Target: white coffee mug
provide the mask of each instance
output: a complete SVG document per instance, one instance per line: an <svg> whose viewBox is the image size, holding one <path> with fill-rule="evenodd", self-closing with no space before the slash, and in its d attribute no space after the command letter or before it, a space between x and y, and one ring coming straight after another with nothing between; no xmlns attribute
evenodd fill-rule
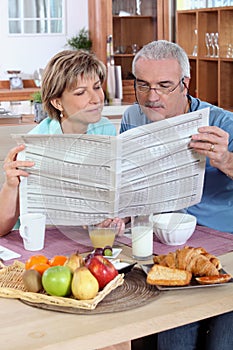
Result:
<svg viewBox="0 0 233 350"><path fill-rule="evenodd" d="M20 216L20 227L19 229L20 235L23 239L24 246L25 250L34 251L42 250L44 248L45 230L46 219L46 215L39 213L29 213Z"/></svg>

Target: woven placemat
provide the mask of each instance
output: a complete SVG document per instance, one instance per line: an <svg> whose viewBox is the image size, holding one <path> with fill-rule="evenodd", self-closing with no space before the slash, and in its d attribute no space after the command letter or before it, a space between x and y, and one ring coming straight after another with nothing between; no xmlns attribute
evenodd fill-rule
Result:
<svg viewBox="0 0 233 350"><path fill-rule="evenodd" d="M130 272L126 274L123 285L122 285L115 289L109 294L98 304L94 310L89 310L79 309L71 307L60 307L56 305L51 305L40 303L35 304L21 299L21 301L26 304L37 308L67 313L78 314L89 314L89 315L106 313L119 312L128 310L142 306L158 298L160 291L154 286L146 284L146 275L141 269L137 268L133 268Z"/></svg>

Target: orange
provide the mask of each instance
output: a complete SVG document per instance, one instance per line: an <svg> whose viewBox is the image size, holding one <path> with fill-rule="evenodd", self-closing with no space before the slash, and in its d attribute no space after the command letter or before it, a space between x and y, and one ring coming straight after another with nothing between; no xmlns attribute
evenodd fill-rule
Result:
<svg viewBox="0 0 233 350"><path fill-rule="evenodd" d="M43 275L44 271L45 271L49 268L52 267L47 263L38 263L34 265L29 269L32 269L38 271L41 275Z"/></svg>
<svg viewBox="0 0 233 350"><path fill-rule="evenodd" d="M63 266L67 260L67 257L62 255L55 255L54 257L49 260L50 267L51 266Z"/></svg>
<svg viewBox="0 0 233 350"><path fill-rule="evenodd" d="M33 265L41 263L48 264L48 258L46 256L42 255L34 255L30 257L25 263L25 268L26 270L30 269Z"/></svg>

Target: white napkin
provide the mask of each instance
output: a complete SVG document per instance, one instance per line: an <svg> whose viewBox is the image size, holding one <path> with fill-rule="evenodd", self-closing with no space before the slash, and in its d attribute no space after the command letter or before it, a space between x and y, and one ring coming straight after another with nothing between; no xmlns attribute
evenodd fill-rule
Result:
<svg viewBox="0 0 233 350"><path fill-rule="evenodd" d="M21 255L7 248L0 245L0 260L1 258L4 262L5 261L17 258L21 256Z"/></svg>

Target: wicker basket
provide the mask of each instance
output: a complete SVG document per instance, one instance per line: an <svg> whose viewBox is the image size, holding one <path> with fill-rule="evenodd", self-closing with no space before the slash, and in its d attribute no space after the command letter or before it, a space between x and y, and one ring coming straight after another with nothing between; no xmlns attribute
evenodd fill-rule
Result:
<svg viewBox="0 0 233 350"><path fill-rule="evenodd" d="M23 283L22 276L24 269L24 264L16 260L13 265L7 266L2 265L2 269L0 271L0 297L21 299L33 303L44 303L50 305L57 305L63 307L70 307L91 310L95 309L99 302L101 301L113 290L124 283L124 274L120 274L116 276L113 280L106 285L102 291L98 292L95 298L88 300L78 300L71 297L61 297L51 296L44 293L43 292L39 293L28 292L25 288Z"/></svg>

